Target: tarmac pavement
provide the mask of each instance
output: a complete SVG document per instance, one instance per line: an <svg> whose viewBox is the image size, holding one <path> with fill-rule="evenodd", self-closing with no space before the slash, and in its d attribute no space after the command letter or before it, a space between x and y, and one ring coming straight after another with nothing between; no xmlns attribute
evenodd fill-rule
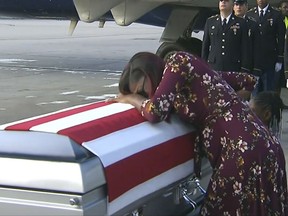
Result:
<svg viewBox="0 0 288 216"><path fill-rule="evenodd" d="M11 122L52 112L74 106L94 102L115 96L118 92L118 84L122 69L136 52L143 51L155 52L160 45L159 41L163 28L137 24L132 24L126 27L118 26L112 22L107 22L103 28L98 28L97 23L87 23L79 22L72 36L68 35L69 21L41 20L0 20L0 45L1 49L0 56L0 124Z"/></svg>

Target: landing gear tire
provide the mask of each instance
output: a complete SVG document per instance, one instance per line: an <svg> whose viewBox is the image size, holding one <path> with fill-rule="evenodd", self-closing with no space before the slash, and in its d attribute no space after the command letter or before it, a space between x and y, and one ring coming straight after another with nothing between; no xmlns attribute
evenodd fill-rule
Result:
<svg viewBox="0 0 288 216"><path fill-rule="evenodd" d="M160 46L156 52L157 55L165 60L166 60L172 55L176 52L179 51L185 51L185 48L181 45L176 42L176 43L167 42L163 42Z"/></svg>
<svg viewBox="0 0 288 216"><path fill-rule="evenodd" d="M188 39L180 39L176 42L163 42L160 46L156 52L156 54L165 60L166 60L177 51L185 51L193 54L199 56L201 56L201 53L202 41L196 38L190 38Z"/></svg>

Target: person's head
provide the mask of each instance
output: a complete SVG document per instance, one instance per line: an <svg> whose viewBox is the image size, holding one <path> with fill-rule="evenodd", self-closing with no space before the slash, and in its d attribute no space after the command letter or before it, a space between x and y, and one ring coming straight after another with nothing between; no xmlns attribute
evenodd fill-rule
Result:
<svg viewBox="0 0 288 216"><path fill-rule="evenodd" d="M269 3L269 0L256 0L258 6L262 9L266 7Z"/></svg>
<svg viewBox="0 0 288 216"><path fill-rule="evenodd" d="M244 17L246 13L248 10L248 5L247 0L234 0L234 4L233 11L234 9L234 14L239 17Z"/></svg>
<svg viewBox="0 0 288 216"><path fill-rule="evenodd" d="M120 78L119 85L119 89L120 93L124 94L137 93L147 98L152 97L162 78L163 73L165 64L164 60L155 54L148 52L139 52L132 57L124 69Z"/></svg>
<svg viewBox="0 0 288 216"><path fill-rule="evenodd" d="M219 0L219 9L221 14L223 14L230 15L228 14L232 13L233 9L233 0Z"/></svg>
<svg viewBox="0 0 288 216"><path fill-rule="evenodd" d="M288 0L282 0L284 1L280 1L279 6L279 8L283 16L288 16Z"/></svg>
<svg viewBox="0 0 288 216"><path fill-rule="evenodd" d="M283 102L278 93L273 91L264 91L259 93L250 99L249 104L250 107L264 124L268 127L271 128L275 125L279 125L281 119L281 115L283 107Z"/></svg>

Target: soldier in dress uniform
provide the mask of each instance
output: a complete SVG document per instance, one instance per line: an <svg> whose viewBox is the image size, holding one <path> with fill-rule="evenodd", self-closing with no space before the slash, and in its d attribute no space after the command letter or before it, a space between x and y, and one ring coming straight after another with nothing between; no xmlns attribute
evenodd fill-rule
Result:
<svg viewBox="0 0 288 216"><path fill-rule="evenodd" d="M279 5L279 9L281 12L283 16L284 21L286 29L288 29L288 0L284 0L280 1Z"/></svg>
<svg viewBox="0 0 288 216"><path fill-rule="evenodd" d="M244 19L239 17L235 16L233 12L233 7L234 3L233 0L219 0L219 6L220 14L211 17L207 19L204 30L203 42L202 47L202 58L207 61L214 70L221 71L249 71L248 38L248 33L246 23Z"/></svg>
<svg viewBox="0 0 288 216"><path fill-rule="evenodd" d="M253 73L254 75L259 76L260 76L261 72L259 62L259 47L260 49L259 40L260 32L259 32L256 21L254 18L246 16L246 14L248 10L248 4L247 0L234 0L234 8L233 6L234 13L237 17L241 17L245 19L247 26L248 31L248 35L249 61L249 71Z"/></svg>
<svg viewBox="0 0 288 216"><path fill-rule="evenodd" d="M283 21L283 17L281 13L278 9L274 8L269 4L269 0L256 0L258 6L251 9L247 12L247 16L253 17L257 22L260 33L259 41L260 45L260 50L259 54L260 62L260 68L263 74L260 77L260 81L262 82L263 88L262 90L269 90L276 91L279 82L280 72L283 65L284 42L285 32L285 25Z"/></svg>
<svg viewBox="0 0 288 216"><path fill-rule="evenodd" d="M287 46L288 26L288 0L283 0L279 2L279 9L281 12L283 16L284 21L286 29L285 41L284 50L284 68L283 66L281 72L280 77L280 84L279 84L281 88L285 88L287 87L288 71L287 65L288 61L287 52ZM284 72L285 70L285 74Z"/></svg>

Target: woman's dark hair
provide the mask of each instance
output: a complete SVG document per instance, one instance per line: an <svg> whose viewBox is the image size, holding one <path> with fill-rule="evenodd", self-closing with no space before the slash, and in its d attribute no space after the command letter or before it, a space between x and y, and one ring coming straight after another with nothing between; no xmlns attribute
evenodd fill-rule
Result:
<svg viewBox="0 0 288 216"><path fill-rule="evenodd" d="M164 60L155 54L148 52L139 52L132 57L124 69L121 75L119 83L119 91L123 94L127 94L131 93L130 88L130 83L132 83L137 82L140 78L144 76L148 76L150 79L152 83L153 91L155 91L160 82L162 78L164 68L165 64Z"/></svg>
<svg viewBox="0 0 288 216"><path fill-rule="evenodd" d="M264 91L259 93L253 97L254 103L257 107L258 107L263 111L267 110L271 112L271 116L268 127L272 129L273 130L277 130L275 131L279 132L279 124L281 120L281 117L284 104L279 94L279 93L272 91Z"/></svg>

